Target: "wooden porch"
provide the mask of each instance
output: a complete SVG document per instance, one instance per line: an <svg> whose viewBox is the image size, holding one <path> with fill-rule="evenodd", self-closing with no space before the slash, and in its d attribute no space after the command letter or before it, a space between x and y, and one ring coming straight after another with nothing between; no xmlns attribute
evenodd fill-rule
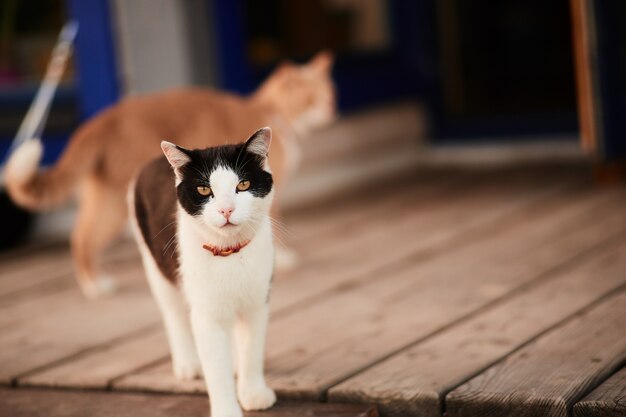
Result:
<svg viewBox="0 0 626 417"><path fill-rule="evenodd" d="M288 234L279 238L291 241L303 257L297 271L276 277L271 299L272 315L268 337L266 366L269 382L280 394L277 408L250 416L324 415L339 416L373 416L376 412L366 405L374 404L382 416L625 416L626 407L626 188L593 186L587 166L566 165L522 167L472 171L435 169L413 172L386 184L378 184L288 215ZM208 409L202 381L178 382L171 373L166 343L156 307L148 291L134 243L125 240L110 250L105 263L107 271L116 276L122 288L114 297L95 301L84 301L74 282L67 246L59 245L17 250L0 258L0 383L0 416L156 416L167 415L206 416ZM341 406L334 403L354 403L366 406Z"/></svg>

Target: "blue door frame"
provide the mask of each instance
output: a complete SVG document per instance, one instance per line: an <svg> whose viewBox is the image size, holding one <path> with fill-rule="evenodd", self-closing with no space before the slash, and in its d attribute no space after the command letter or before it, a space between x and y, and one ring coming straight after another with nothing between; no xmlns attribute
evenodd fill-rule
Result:
<svg viewBox="0 0 626 417"><path fill-rule="evenodd" d="M115 55L112 32L111 7L109 0L67 0L67 7L70 18L78 22L79 28L75 43L75 60L77 67L77 93L81 111L81 119L85 120L118 100L120 94L117 65Z"/></svg>

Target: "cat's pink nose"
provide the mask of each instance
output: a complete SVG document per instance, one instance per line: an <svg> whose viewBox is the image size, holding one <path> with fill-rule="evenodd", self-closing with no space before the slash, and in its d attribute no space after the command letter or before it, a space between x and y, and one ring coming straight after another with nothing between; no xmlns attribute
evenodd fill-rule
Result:
<svg viewBox="0 0 626 417"><path fill-rule="evenodd" d="M234 208L222 208L218 209L219 214L220 213L224 216L226 220L230 220L229 219L234 210Z"/></svg>

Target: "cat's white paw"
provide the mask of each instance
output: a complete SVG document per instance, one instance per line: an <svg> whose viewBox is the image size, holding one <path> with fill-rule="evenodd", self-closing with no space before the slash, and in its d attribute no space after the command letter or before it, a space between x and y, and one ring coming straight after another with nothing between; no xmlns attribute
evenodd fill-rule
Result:
<svg viewBox="0 0 626 417"><path fill-rule="evenodd" d="M89 299L95 299L110 295L114 293L117 289L117 284L115 280L110 276L106 275L102 275L88 281L84 281L81 286L84 295Z"/></svg>
<svg viewBox="0 0 626 417"><path fill-rule="evenodd" d="M294 269L298 266L299 262L299 257L296 251L286 248L280 247L276 247L276 253L275 258L276 264L276 268L280 271L288 272Z"/></svg>
<svg viewBox="0 0 626 417"><path fill-rule="evenodd" d="M192 359L173 360L173 372L177 379L182 380L191 380L200 378L202 375L202 371L200 362L196 358Z"/></svg>
<svg viewBox="0 0 626 417"><path fill-rule="evenodd" d="M247 411L256 410L264 410L274 405L276 401L276 396L273 390L263 383L264 384L258 384L245 386L238 389L238 395L239 401L243 409Z"/></svg>

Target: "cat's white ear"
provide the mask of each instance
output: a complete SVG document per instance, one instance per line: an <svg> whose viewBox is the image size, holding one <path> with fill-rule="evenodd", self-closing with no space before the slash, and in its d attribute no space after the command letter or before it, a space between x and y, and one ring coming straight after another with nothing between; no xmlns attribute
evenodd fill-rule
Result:
<svg viewBox="0 0 626 417"><path fill-rule="evenodd" d="M245 145L245 149L249 152L256 154L264 158L268 157L268 154L272 138L272 131L270 127L265 127L260 129L256 132L246 141Z"/></svg>
<svg viewBox="0 0 626 417"><path fill-rule="evenodd" d="M171 166L173 168L178 180L182 180L180 173L180 169L187 163L191 160L185 149L174 144L166 141L161 141L161 148Z"/></svg>

